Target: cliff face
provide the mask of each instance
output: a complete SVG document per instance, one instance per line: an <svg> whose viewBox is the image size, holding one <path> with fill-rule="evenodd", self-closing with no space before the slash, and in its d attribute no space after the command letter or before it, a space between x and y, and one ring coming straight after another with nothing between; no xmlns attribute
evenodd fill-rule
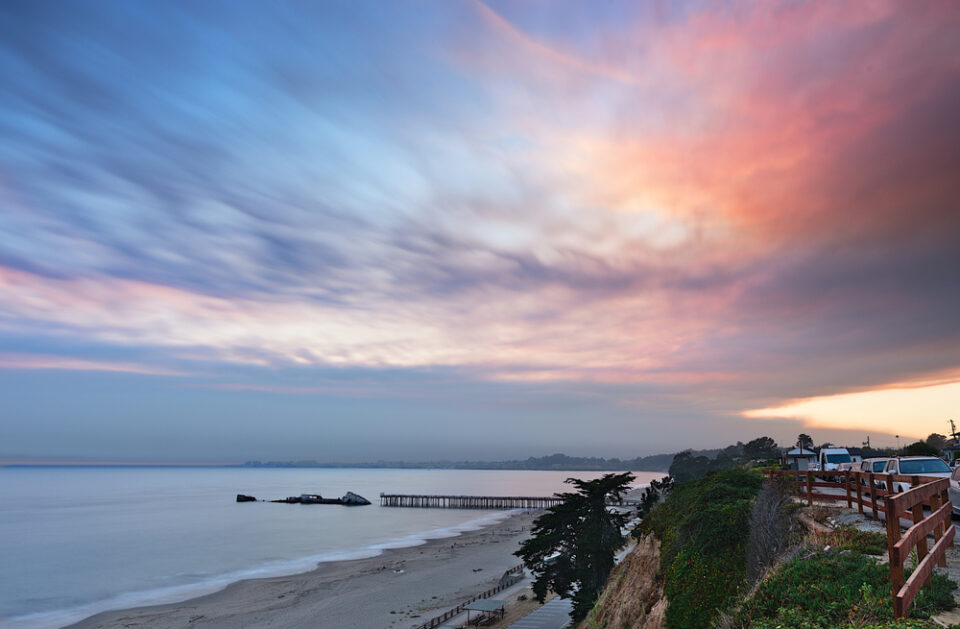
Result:
<svg viewBox="0 0 960 629"><path fill-rule="evenodd" d="M635 547L614 570L597 604L580 626L583 629L665 629L664 616L667 606L667 600L663 594L663 583L657 577L659 569L659 543L653 536L649 535L640 539Z"/></svg>

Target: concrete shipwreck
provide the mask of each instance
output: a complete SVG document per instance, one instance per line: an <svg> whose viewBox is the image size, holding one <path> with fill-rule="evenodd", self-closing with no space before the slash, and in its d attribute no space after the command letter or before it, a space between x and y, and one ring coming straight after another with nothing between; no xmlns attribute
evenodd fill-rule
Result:
<svg viewBox="0 0 960 629"><path fill-rule="evenodd" d="M367 499L357 494L348 491L343 497L337 498L324 498L319 494L302 494L298 496L292 496L281 499L270 500L269 502L291 504L334 504L350 506L360 506L372 504ZM236 502L253 502L258 500L253 496L241 494L237 494Z"/></svg>

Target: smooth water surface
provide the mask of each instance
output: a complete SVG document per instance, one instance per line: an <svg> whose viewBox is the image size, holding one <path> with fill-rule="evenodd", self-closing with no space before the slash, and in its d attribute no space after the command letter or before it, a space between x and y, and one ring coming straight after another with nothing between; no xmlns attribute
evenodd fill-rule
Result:
<svg viewBox="0 0 960 629"><path fill-rule="evenodd" d="M386 548L416 545L429 538L449 536L504 518L504 512L469 510L380 508L379 493L506 495L547 495L570 488L562 482L569 476L587 479L601 476L600 472L344 469L194 468L50 468L0 468L0 627L57 627L106 609L179 600L215 590L239 579L307 571L319 562L374 556ZM361 494L375 504L363 507L234 502L238 492L269 500L309 492L337 498L349 490ZM637 483L645 483L662 474L640 472Z"/></svg>

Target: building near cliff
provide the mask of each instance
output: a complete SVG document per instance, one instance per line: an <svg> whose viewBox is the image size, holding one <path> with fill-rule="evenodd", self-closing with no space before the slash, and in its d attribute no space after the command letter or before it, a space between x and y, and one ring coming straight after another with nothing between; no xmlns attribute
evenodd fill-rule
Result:
<svg viewBox="0 0 960 629"><path fill-rule="evenodd" d="M791 469L803 471L810 469L810 463L815 459L816 455L813 451L802 448L794 448L786 453L785 458L785 462Z"/></svg>

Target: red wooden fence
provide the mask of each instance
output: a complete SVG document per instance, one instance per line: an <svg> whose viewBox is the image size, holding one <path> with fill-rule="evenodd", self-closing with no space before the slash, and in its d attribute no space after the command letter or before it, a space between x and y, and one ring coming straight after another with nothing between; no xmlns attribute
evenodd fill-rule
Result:
<svg viewBox="0 0 960 629"><path fill-rule="evenodd" d="M903 618L922 585L929 584L935 563L941 566L946 566L945 551L953 542L955 531L951 521L952 505L949 499L949 479L936 477L883 474L849 471L813 471L767 470L768 477L785 476L794 480L802 498L812 505L814 500L846 502L849 508L856 504L861 515L868 509L873 520L878 520L878 512L885 513L892 592L895 618ZM918 564L909 579L904 580L904 565L913 548L917 549ZM909 517L913 523L901 536L900 518ZM816 488L842 489L842 493L815 492ZM897 492L897 483L906 483L912 486L907 491ZM935 544L928 552L927 537L932 532ZM923 509L926 505L930 510L930 515L925 515Z"/></svg>

